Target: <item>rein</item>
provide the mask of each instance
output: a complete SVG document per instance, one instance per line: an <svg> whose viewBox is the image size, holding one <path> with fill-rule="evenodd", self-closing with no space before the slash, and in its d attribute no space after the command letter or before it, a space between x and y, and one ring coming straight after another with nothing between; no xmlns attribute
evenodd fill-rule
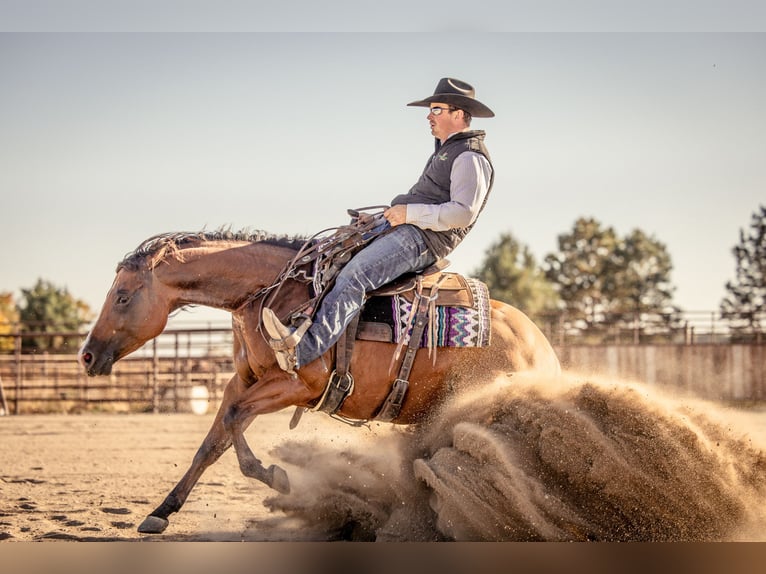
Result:
<svg viewBox="0 0 766 574"><path fill-rule="evenodd" d="M373 215L362 213L367 210L383 210L389 206L371 206L362 208L347 210L352 219L350 224L321 230L307 239L292 259L286 263L272 284L261 289L249 297L242 306L261 297L261 309L275 300L285 282L291 279L312 285L314 296L290 311L288 317L300 312L316 309L317 304L342 268L360 248L390 229L381 211ZM310 273L304 268L314 261L313 272ZM327 232L332 232L328 237L322 238Z"/></svg>
<svg viewBox="0 0 766 574"><path fill-rule="evenodd" d="M363 217L362 211L372 209L386 209L388 206L375 206L347 211L352 218L351 224L325 229L315 234L304 243L292 259L285 264L272 284L261 289L249 297L243 306L261 297L258 316L261 317L262 310L276 299L281 289L289 279L312 284L315 295L288 312L286 320L293 322L311 318L319 302L342 268L361 248L374 239L390 230L389 222L379 213ZM413 305L412 334L397 378L374 420L390 421L398 416L409 387L409 375L424 327L435 304L436 296L442 277L431 287L423 289L419 279L417 292L419 304ZM317 404L310 410L323 412L352 426L366 425L368 421L359 421L348 419L337 413L347 396L353 392L354 380L349 370L349 364L359 318L358 315L344 332L337 344L336 365ZM307 407L296 407L289 426L295 429ZM405 343L401 343L394 354L389 372L397 360ZM313 273L309 273L305 267L313 262ZM320 239L322 235L332 231L328 237Z"/></svg>

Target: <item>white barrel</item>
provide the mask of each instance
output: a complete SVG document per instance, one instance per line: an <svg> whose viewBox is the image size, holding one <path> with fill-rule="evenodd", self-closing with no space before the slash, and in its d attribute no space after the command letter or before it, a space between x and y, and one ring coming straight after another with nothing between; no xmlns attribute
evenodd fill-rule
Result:
<svg viewBox="0 0 766 574"><path fill-rule="evenodd" d="M207 413L209 405L209 393L207 387L203 385L196 385L191 387L190 392L190 405L191 409L194 414L202 415Z"/></svg>

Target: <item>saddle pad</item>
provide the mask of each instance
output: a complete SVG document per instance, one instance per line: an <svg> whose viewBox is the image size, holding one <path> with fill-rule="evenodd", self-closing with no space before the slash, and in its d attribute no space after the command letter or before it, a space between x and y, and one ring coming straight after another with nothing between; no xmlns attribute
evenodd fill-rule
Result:
<svg viewBox="0 0 766 574"><path fill-rule="evenodd" d="M490 309L488 289L484 283L472 278L465 278L474 303L472 307L462 306L441 305L437 302L435 317L431 318L435 326L434 333L435 337L434 346L441 347L484 347L490 343ZM357 339L399 343L408 331L408 323L412 310L412 302L402 294L388 296L376 296L369 299L362 311L357 335ZM419 346L429 347L429 329L426 328Z"/></svg>

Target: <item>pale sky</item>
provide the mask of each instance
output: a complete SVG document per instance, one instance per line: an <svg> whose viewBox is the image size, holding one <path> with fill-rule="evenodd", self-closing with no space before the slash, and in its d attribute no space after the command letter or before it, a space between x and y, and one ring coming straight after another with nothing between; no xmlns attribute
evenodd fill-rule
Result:
<svg viewBox="0 0 766 574"><path fill-rule="evenodd" d="M0 33L0 225L5 239L0 256L0 290L18 293L43 277L99 310L118 261L147 237L161 232L246 227L279 233L308 234L347 222L346 208L385 203L414 184L433 147L424 109L405 106L432 93L440 77L453 76L475 85L477 98L495 110L496 118L474 120L473 128L484 130L497 175L487 208L469 236L450 257L452 271L468 273L476 268L490 244L507 231L529 247L539 261L556 249L557 235L569 232L578 216L593 217L623 235L638 227L666 245L673 261L674 302L686 311L716 311L736 268L731 251L753 214L766 200L766 33L622 33L459 32L459 43L445 42L445 33L106 33ZM218 316L195 311L184 320Z"/></svg>

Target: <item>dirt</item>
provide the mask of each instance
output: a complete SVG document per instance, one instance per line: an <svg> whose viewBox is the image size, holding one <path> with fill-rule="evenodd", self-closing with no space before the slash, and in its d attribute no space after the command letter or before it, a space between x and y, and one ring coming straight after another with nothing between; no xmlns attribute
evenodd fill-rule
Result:
<svg viewBox="0 0 766 574"><path fill-rule="evenodd" d="M245 436L264 465L275 463L286 469L293 492L284 496L241 474L231 450L207 470L180 512L170 516L170 527L161 535L138 534L137 527L183 475L212 421L213 414L121 414L0 416L0 541L299 541L360 540L409 541L460 540L528 541L532 540L709 541L766 540L762 509L766 508L766 408L739 408L660 396L648 386L572 377L559 382L515 377L483 384L449 404L427 425L418 429L375 423L355 428L320 413L306 413L297 429L289 430L290 410L257 418Z"/></svg>
<svg viewBox="0 0 766 574"><path fill-rule="evenodd" d="M228 451L203 476L180 513L171 516L169 529L162 535L144 535L137 532L138 525L164 498L186 469L213 420L213 415L175 414L85 414L81 415L28 415L0 417L0 540L91 540L118 541L143 539L231 541L299 537L296 533L269 532L262 535L248 526L253 520L273 518L274 513L262 505L264 498L272 494L270 488L241 475L233 451ZM247 434L252 446L266 462L268 449L290 434L288 423L291 413L286 411L257 419ZM324 431L328 441L345 442L341 434L350 432L346 426L325 417L307 415L299 428L291 433ZM362 429L350 429L352 433L370 433Z"/></svg>

